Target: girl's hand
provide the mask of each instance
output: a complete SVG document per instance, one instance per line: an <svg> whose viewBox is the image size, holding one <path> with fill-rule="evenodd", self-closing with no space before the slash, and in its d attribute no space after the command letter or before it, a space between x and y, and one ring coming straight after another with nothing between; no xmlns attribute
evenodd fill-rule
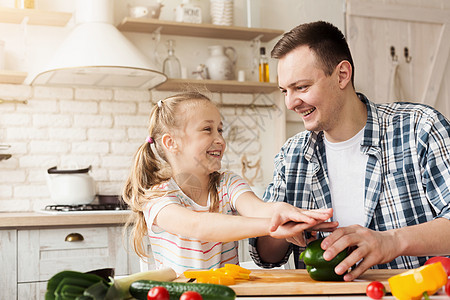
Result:
<svg viewBox="0 0 450 300"><path fill-rule="evenodd" d="M271 232L270 235L271 237L279 239L285 239L289 242L296 244L300 246L304 246L305 241L304 236L304 231L310 227L310 223L299 223L291 221L283 224L277 227L276 230Z"/></svg>
<svg viewBox="0 0 450 300"><path fill-rule="evenodd" d="M274 203L274 212L271 221L270 236L276 238L285 238L289 242L302 246L305 246L306 242L304 238L304 230L312 230L333 231L338 226L337 222L323 222L332 216L332 209L302 210L286 203L278 202L280 203Z"/></svg>
<svg viewBox="0 0 450 300"><path fill-rule="evenodd" d="M285 238L287 242L295 244L299 246L304 247L310 242L316 239L317 233L318 231L327 232L331 232L335 230L338 226L338 222L322 222L310 228L310 224L304 223L299 223L289 222L278 227L277 230L271 233L271 237L276 238ZM310 232L312 236L307 241L304 234L306 231Z"/></svg>
<svg viewBox="0 0 450 300"><path fill-rule="evenodd" d="M272 216L271 221L270 231L273 232L277 230L278 226L282 225L288 222L303 223L311 224L306 229L314 226L332 217L333 213L331 208L329 209L303 210L293 206L284 202L273 203L273 212Z"/></svg>

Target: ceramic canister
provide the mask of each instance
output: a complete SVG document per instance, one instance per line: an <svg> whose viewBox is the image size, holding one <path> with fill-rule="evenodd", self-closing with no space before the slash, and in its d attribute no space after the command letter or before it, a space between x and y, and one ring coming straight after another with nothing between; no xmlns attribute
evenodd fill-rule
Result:
<svg viewBox="0 0 450 300"><path fill-rule="evenodd" d="M235 63L237 59L237 55L236 50L232 47L226 47L218 45L208 47L210 55L206 61L206 65L208 72L208 78L212 80L231 80L235 79L234 68Z"/></svg>

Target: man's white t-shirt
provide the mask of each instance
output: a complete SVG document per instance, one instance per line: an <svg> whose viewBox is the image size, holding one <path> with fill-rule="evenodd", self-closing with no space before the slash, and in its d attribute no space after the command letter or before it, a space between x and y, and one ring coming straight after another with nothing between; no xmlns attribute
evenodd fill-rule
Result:
<svg viewBox="0 0 450 300"><path fill-rule="evenodd" d="M363 136L364 128L350 139L344 142L332 143L325 138L326 156L330 189L333 209L333 220L339 222L339 227L342 227L357 224L364 226L366 219L364 206L365 180L365 173L368 156L360 152L360 146Z"/></svg>

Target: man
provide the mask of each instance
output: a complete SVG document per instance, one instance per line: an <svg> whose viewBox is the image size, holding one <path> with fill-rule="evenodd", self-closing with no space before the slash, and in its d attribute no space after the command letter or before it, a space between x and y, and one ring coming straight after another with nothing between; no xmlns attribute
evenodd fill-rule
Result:
<svg viewBox="0 0 450 300"><path fill-rule="evenodd" d="M385 104L381 105L372 103L363 95L355 92L353 80L354 70L352 58L344 36L337 28L328 23L320 21L298 26L283 36L272 50L272 57L279 59L278 66L279 87L284 95L287 108L299 114L303 120L306 130L289 139L276 156L273 181L268 187L264 196L265 201L284 201L304 209L333 208L333 221L339 221L339 227L326 237L320 246L325 250L324 259L329 260L348 247L352 250L351 254L334 269L338 275L352 269L343 279L350 282L369 268L416 268L425 263L429 256L450 254L450 125L448 120L432 108L424 105L408 103ZM305 246L306 240L300 237L279 241L268 236L250 240L252 258L260 266L270 268L285 264L293 248L296 266L300 267L298 260L299 246ZM320 236L328 235L319 231Z"/></svg>

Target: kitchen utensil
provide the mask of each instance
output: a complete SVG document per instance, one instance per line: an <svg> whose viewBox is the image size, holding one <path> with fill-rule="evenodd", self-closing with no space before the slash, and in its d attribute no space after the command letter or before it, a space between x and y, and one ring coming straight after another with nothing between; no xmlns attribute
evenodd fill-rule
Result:
<svg viewBox="0 0 450 300"><path fill-rule="evenodd" d="M353 282L315 281L310 277L305 269L290 270L274 269L269 270L263 269L251 270L250 276L250 280L238 280L235 285L229 286L234 290L238 296L259 296L282 295L311 295L326 294L330 295L347 294L365 294L368 283L375 281L380 281L386 288L387 292L390 292L389 285L387 279L406 270L400 269L380 269L368 270L359 278ZM189 280L182 275L176 281L186 282Z"/></svg>
<svg viewBox="0 0 450 300"><path fill-rule="evenodd" d="M208 78L214 80L233 80L235 77L234 70L234 66L236 62L237 58L237 54L236 50L232 47L227 47L219 45L216 45L208 47L210 55L206 61L206 65L208 72Z"/></svg>
<svg viewBox="0 0 450 300"><path fill-rule="evenodd" d="M0 162L2 160L6 160L10 158L11 158L12 155L10 154L0 154Z"/></svg>
<svg viewBox="0 0 450 300"><path fill-rule="evenodd" d="M59 205L78 205L91 203L95 198L96 193L95 190L95 184L93 178L87 173L91 170L91 166L83 169L65 170L58 170L56 166L47 170L47 185L49 189L52 202Z"/></svg>

